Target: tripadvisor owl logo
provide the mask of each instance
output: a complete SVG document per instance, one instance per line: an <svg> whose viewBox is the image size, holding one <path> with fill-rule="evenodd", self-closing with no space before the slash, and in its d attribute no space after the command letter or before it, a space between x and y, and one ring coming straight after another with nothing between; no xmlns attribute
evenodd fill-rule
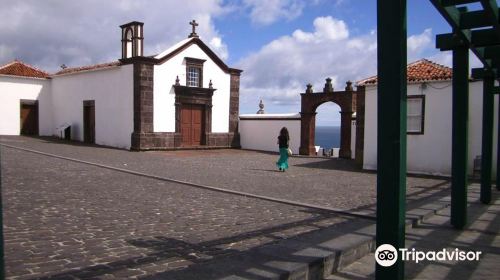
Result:
<svg viewBox="0 0 500 280"><path fill-rule="evenodd" d="M399 258L403 261L413 261L416 263L426 260L427 261L479 261L482 251L464 251L457 248L451 249L444 248L438 251L430 251L424 252L413 248L410 250L406 248L399 248ZM375 252L375 260L380 266L387 267L394 265L398 259L398 250L393 246L389 244L383 244L378 247Z"/></svg>
<svg viewBox="0 0 500 280"><path fill-rule="evenodd" d="M398 256L396 248L389 244L383 244L378 247L375 252L375 259L378 264L382 266L387 267L392 266L397 260Z"/></svg>

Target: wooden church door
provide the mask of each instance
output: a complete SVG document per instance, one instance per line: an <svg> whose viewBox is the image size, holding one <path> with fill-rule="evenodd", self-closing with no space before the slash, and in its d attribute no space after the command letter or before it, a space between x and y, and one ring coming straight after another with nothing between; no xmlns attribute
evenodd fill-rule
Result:
<svg viewBox="0 0 500 280"><path fill-rule="evenodd" d="M20 118L21 132L22 135L38 135L38 105L36 101L27 103L21 102Z"/></svg>
<svg viewBox="0 0 500 280"><path fill-rule="evenodd" d="M198 146L203 144L202 138L203 134L203 121L204 107L201 105L186 104L182 106L181 113L181 123L182 145L185 146Z"/></svg>
<svg viewBox="0 0 500 280"><path fill-rule="evenodd" d="M84 141L85 143L89 143L94 144L95 142L95 105L94 101L84 101L83 113Z"/></svg>

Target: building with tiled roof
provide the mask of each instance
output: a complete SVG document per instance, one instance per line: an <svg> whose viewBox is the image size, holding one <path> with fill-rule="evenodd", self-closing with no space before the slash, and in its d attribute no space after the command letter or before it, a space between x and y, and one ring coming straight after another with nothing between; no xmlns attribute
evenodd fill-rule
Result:
<svg viewBox="0 0 500 280"><path fill-rule="evenodd" d="M422 59L407 65L407 79L408 83L426 82L435 81L447 81L452 79L452 69L446 66L438 64L427 59ZM376 85L378 81L377 76L373 76L359 81L358 80L357 85Z"/></svg>
<svg viewBox="0 0 500 280"><path fill-rule="evenodd" d="M64 68L54 74L53 75L53 76L69 74L88 71L99 70L108 68L112 67L116 67L121 65L121 61L116 61L112 62L96 64L78 67Z"/></svg>
<svg viewBox="0 0 500 280"><path fill-rule="evenodd" d="M452 105L453 101L452 80L452 69L448 67L435 63L427 59L422 59L407 65L407 87L405 100L407 113L406 123L407 135L407 166L408 172L450 176L451 172L451 159L452 153L450 143L452 136ZM377 134L378 96L377 77L375 76L357 82L357 86L365 86L365 110L363 168L373 170L377 168ZM481 154L482 92L482 81L469 80L469 110L468 149L469 153L468 166L469 175L473 173L474 158Z"/></svg>
<svg viewBox="0 0 500 280"><path fill-rule="evenodd" d="M191 148L196 147L239 147L238 126L239 104L239 78L242 71L228 66L200 39L195 29L198 24L193 20L189 36L161 53L153 56L144 55L144 38L143 23L134 21L121 26L121 39L116 46L121 48L121 58L111 62L79 67L65 67L52 75L17 60L0 67L0 134L64 135L70 127L69 139L115 147L138 150Z"/></svg>
<svg viewBox="0 0 500 280"><path fill-rule="evenodd" d="M22 62L18 60L15 60L0 67L0 75L4 75L24 77L37 78L48 78L49 74L46 72L35 67Z"/></svg>

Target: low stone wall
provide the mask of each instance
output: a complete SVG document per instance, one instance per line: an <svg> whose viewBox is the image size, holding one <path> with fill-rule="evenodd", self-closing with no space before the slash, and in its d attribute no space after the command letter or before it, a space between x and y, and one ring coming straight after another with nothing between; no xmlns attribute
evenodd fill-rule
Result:
<svg viewBox="0 0 500 280"><path fill-rule="evenodd" d="M167 150L185 148L239 148L239 133L207 133L205 136L205 144L201 146L191 147L182 147L182 137L180 133L170 132L157 132L153 133L132 133L132 150L138 150L142 151L147 150Z"/></svg>

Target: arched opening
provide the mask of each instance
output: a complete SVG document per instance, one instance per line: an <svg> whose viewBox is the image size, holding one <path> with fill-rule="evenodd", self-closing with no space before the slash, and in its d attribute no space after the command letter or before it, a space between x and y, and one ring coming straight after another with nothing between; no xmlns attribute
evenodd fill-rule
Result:
<svg viewBox="0 0 500 280"><path fill-rule="evenodd" d="M131 28L127 28L125 36L126 42L125 48L126 48L125 54L126 52L126 58L132 57L133 53L132 50L133 46L132 38L133 32Z"/></svg>
<svg viewBox="0 0 500 280"><path fill-rule="evenodd" d="M363 141L359 141L363 138L364 120L364 87L358 87L357 91L353 90L351 81L346 82L346 86L344 91L334 91L331 83L331 79L327 78L323 92L313 92L311 83L307 85L306 93L301 93L301 145L299 151L300 155L316 155L315 145L316 109L323 104L329 102L335 102L340 108L340 129L341 133L340 138L340 142L339 157L345 159L352 159L353 155L358 154L355 160L362 159L362 151ZM352 137L352 114L358 110L356 120L355 131L357 132L354 138ZM351 148L353 138L356 140L354 146L354 152Z"/></svg>
<svg viewBox="0 0 500 280"><path fill-rule="evenodd" d="M326 102L318 106L316 110L315 133L315 141L314 145L318 155L336 157L338 157L339 153L341 136L341 110L340 106L333 102Z"/></svg>

